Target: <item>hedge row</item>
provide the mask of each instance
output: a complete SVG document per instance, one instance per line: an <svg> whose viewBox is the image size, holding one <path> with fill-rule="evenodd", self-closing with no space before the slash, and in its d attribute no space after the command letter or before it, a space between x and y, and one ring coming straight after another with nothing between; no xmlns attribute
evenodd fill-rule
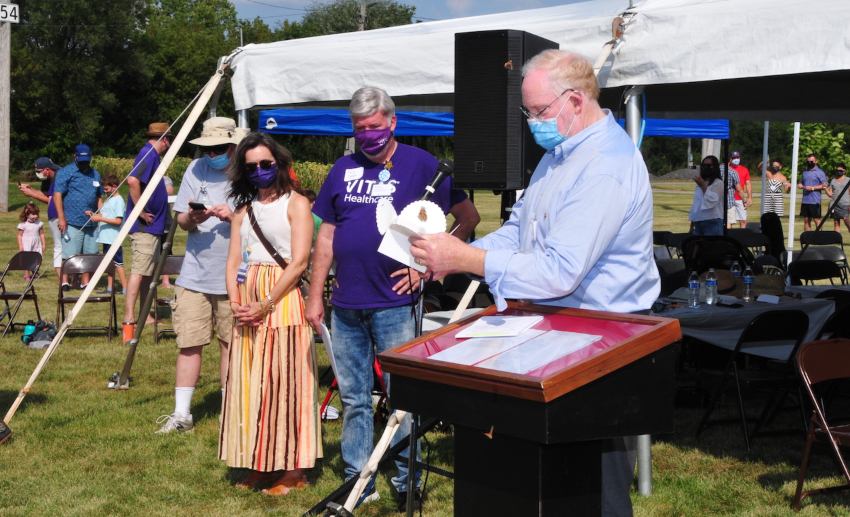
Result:
<svg viewBox="0 0 850 517"><path fill-rule="evenodd" d="M314 162L295 162L294 168L303 188L318 191L325 179L330 169L331 165ZM100 172L101 176L115 175L122 181L132 168L134 159L130 158L115 158L94 156L93 161L93 167ZM170 166L167 173L174 183L175 187L179 187L183 175L191 160L190 158L176 157ZM32 171L25 171L19 174L19 179L23 181L32 181L34 177Z"/></svg>

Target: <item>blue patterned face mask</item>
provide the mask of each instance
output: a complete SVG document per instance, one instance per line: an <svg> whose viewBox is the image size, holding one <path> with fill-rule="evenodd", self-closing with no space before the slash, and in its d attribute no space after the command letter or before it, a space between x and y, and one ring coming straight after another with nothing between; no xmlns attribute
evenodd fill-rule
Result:
<svg viewBox="0 0 850 517"><path fill-rule="evenodd" d="M208 154L205 158L209 167L216 170L222 170L227 167L229 161L229 157L226 153L210 157Z"/></svg>

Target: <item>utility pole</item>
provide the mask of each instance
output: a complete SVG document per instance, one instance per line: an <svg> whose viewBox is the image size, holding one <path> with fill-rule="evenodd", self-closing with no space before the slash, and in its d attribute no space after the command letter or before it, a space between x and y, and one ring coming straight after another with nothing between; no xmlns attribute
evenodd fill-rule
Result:
<svg viewBox="0 0 850 517"><path fill-rule="evenodd" d="M11 23L18 23L19 9L16 4L11 4L4 0L0 0L0 212L8 212L8 191L10 152L10 82L11 40Z"/></svg>
<svg viewBox="0 0 850 517"><path fill-rule="evenodd" d="M358 20L358 31L365 31L366 22L367 14L367 5L365 1L360 1L359 6L360 10Z"/></svg>

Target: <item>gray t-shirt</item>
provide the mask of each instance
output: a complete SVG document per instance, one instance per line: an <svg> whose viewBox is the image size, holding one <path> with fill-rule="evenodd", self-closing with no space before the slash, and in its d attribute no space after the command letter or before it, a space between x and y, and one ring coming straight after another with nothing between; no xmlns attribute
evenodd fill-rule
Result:
<svg viewBox="0 0 850 517"><path fill-rule="evenodd" d="M226 294L225 270L230 236L230 223L222 221L215 217L210 217L194 231L188 233L185 256L180 274L176 282L178 286L195 291L208 294ZM184 213L189 211L188 201L200 202L212 206L227 203L232 211L234 203L226 197L232 186L224 171L210 168L203 157L192 161L185 172L173 207L175 212Z"/></svg>
<svg viewBox="0 0 850 517"><path fill-rule="evenodd" d="M833 192L833 196L832 200L841 193L848 179L845 175L841 180L837 178L830 180L830 187ZM837 206L844 209L850 208L850 188L844 194L838 201Z"/></svg>

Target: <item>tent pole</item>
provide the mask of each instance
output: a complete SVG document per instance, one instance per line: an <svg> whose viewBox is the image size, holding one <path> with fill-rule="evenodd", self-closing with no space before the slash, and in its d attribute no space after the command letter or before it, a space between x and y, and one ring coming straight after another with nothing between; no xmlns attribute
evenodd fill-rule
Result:
<svg viewBox="0 0 850 517"><path fill-rule="evenodd" d="M761 214L765 214L766 186L766 173L769 157L769 151L768 147L769 143L769 129L770 121L764 121L763 146L761 177Z"/></svg>
<svg viewBox="0 0 850 517"><path fill-rule="evenodd" d="M791 184L792 186L789 207L789 223L787 243L787 250L786 269L790 264L792 260L793 251L792 253L795 237L795 212L797 193L797 186L798 166L799 150L800 122L795 122L794 125L792 153L792 161Z"/></svg>
<svg viewBox="0 0 850 517"><path fill-rule="evenodd" d="M224 68L219 68L205 86L202 94L191 111L172 144L131 212L126 219L113 243L106 252L88 284L71 310L25 385L20 391L17 397L3 419L6 424L11 420L36 380L88 299L119 248L127 236L132 225L136 222L144 207L153 194L157 184L161 180L204 108L207 104L224 74Z"/></svg>
<svg viewBox="0 0 850 517"><path fill-rule="evenodd" d="M650 495L652 491L652 480L651 439L650 435L645 434L637 436L638 489L640 494L646 496ZM640 132L642 117L640 106L641 97L643 92L643 86L633 86L626 91L626 128L629 135L637 147L641 136Z"/></svg>
<svg viewBox="0 0 850 517"><path fill-rule="evenodd" d="M250 128L249 123L248 110L237 110L237 126L241 128Z"/></svg>

